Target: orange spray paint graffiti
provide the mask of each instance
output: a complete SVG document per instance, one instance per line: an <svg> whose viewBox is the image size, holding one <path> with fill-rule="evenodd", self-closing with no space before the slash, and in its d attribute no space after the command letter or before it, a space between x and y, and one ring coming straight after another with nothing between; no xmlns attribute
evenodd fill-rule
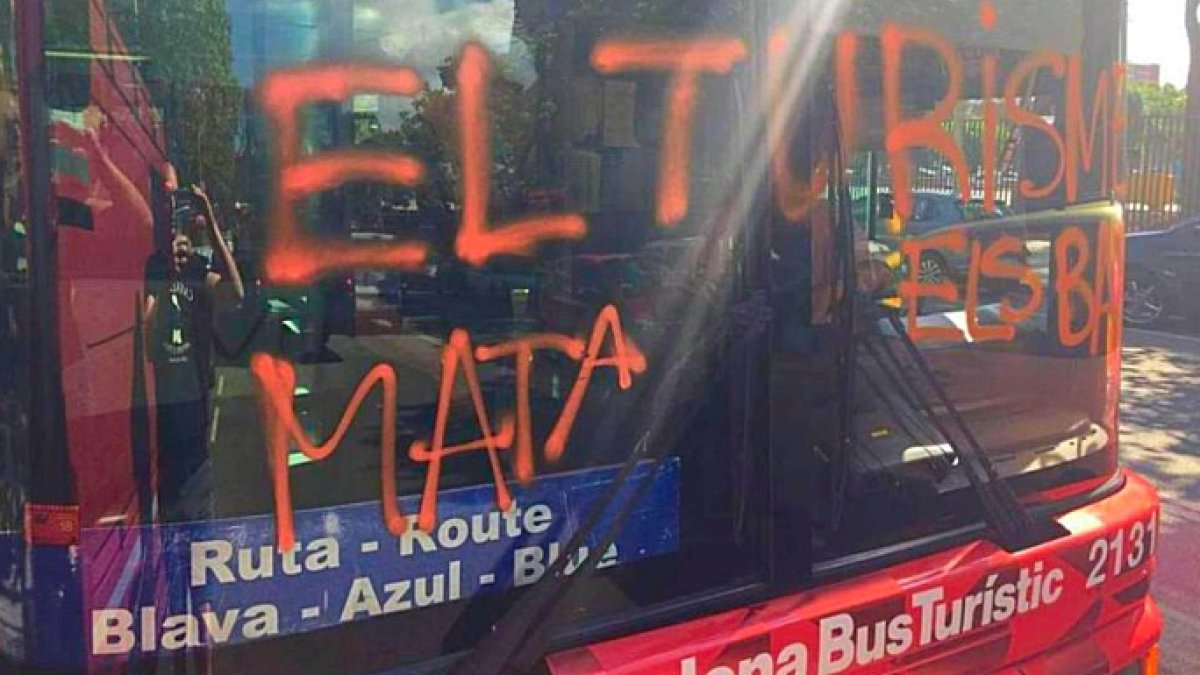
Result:
<svg viewBox="0 0 1200 675"><path fill-rule="evenodd" d="M919 278L922 258L927 251L937 250L964 251L967 247L967 237L961 229L953 229L920 238L905 240L901 245L901 251L907 257L910 273L908 278L898 284L898 291L901 297L905 299L908 309L907 318L907 332L913 341L937 340L956 341L961 340L961 335L956 328L929 326L921 326L918 321L920 303L922 298L931 297L947 302L955 302L958 298L958 290L955 284L948 282L933 284L922 283Z"/></svg>
<svg viewBox="0 0 1200 675"><path fill-rule="evenodd" d="M488 83L491 70L490 59L485 49L478 44L468 44L462 51L456 80L460 88L459 105L460 142L463 164L463 216L455 246L459 257L474 265L482 265L495 255L530 255L539 243L548 240L570 240L582 238L587 232L586 221L577 214L544 215L492 228L488 227L489 174L491 165L490 134L487 111Z"/></svg>
<svg viewBox="0 0 1200 675"><path fill-rule="evenodd" d="M997 58L992 55L984 56L982 67L984 98L983 108L984 116L984 138L989 140L983 143L982 165L984 180L983 209L990 214L996 212L997 162L997 145L992 139L997 139L999 123L997 106L995 102L997 97L996 84L998 65Z"/></svg>
<svg viewBox="0 0 1200 675"><path fill-rule="evenodd" d="M1041 278L1031 267L1003 261L1003 256L1017 254L1024 248L1022 243L1018 238L1011 236L1004 236L989 246L980 263L981 272L989 277L999 279L1010 279L1018 282L1029 290L1029 298L1023 308L1016 309L1008 299L1002 300L999 310L999 319L1013 329L1014 333L1005 337L1011 341L1015 336L1015 327L1034 316L1043 303L1045 291Z"/></svg>
<svg viewBox="0 0 1200 675"><path fill-rule="evenodd" d="M1064 346L1075 347L1088 342L1091 355L1098 354L1102 334L1100 324L1102 320L1106 323L1105 329L1111 344L1118 338L1122 316L1120 302L1122 292L1115 281L1119 279L1119 264L1123 239L1119 239L1112 233L1122 231L1119 227L1102 228L1098 236L1094 273L1089 281L1088 271L1092 265L1090 245L1086 235L1080 227L1067 227L1061 234L1055 246L1055 258L1059 273L1055 286L1058 299L1058 338ZM1082 322L1075 321L1079 316L1078 308L1082 308Z"/></svg>
<svg viewBox="0 0 1200 675"><path fill-rule="evenodd" d="M704 74L727 75L735 65L746 58L746 47L742 41L732 37L715 37L680 40L616 40L599 43L592 52L592 64L597 71L604 74L641 70L669 71L674 74L668 88L666 118L661 155L657 203L657 217L660 224L667 226L677 225L686 215L688 210L691 147L694 112L700 76Z"/></svg>
<svg viewBox="0 0 1200 675"><path fill-rule="evenodd" d="M971 245L971 256L968 277L966 305L967 329L976 342L994 341L1010 341L1016 338L1016 326L1032 317L1043 301L1044 291L1041 280L1033 270L1027 266L1005 261L1004 257L1020 255L1024 248L1022 241L1015 236L1003 236L985 248L981 242L975 240ZM979 323L978 314L980 302L979 289L980 281L983 276L994 279L1010 279L1023 285L1029 290L1030 296L1024 307L1016 310L1008 299L1002 299L999 310L1000 324L984 326Z"/></svg>
<svg viewBox="0 0 1200 675"><path fill-rule="evenodd" d="M980 24L986 30L990 31L995 29L998 24L998 13L994 3L990 0L984 0L980 5Z"/></svg>
<svg viewBox="0 0 1200 675"><path fill-rule="evenodd" d="M341 101L359 91L408 96L417 94L424 85L410 68L344 64L333 65L275 71L265 78L259 93L276 135L276 157L281 167L272 211L269 243L264 262L264 274L271 283L294 285L309 283L333 271L368 267L414 269L424 262L428 251L424 242L355 243L317 238L303 232L296 220L294 205L300 199L354 180L373 180L412 187L423 182L427 170L421 161L403 154L340 150L305 158L298 157L299 129L298 112L304 105L322 101ZM488 227L490 140L486 107L491 62L484 48L470 43L463 49L457 74L460 88L458 114L463 177L463 215L455 246L460 259L480 266L496 255L529 255L541 241L578 239L586 234L586 222L577 213L541 216L492 228Z"/></svg>
<svg viewBox="0 0 1200 675"><path fill-rule="evenodd" d="M534 353L540 350L556 350L576 361L583 359L585 346L582 340L555 334L537 334L494 346L482 346L476 349L476 358L483 363L507 357L514 357L516 366L516 392L517 398L515 475L522 484L530 484L534 475L534 466L530 393L532 388L532 372Z"/></svg>
<svg viewBox="0 0 1200 675"><path fill-rule="evenodd" d="M962 65L953 45L933 31L891 24L884 26L881 36L884 74L884 103L886 134L886 146L892 166L894 203L898 216L906 221L911 217L913 208L911 171L909 151L919 147L933 148L948 160L954 171L960 192L964 199L969 198L970 190L964 153L943 123L951 119L959 99L962 85ZM921 117L909 118L904 117L902 89L904 54L907 49L918 46L936 52L947 72L947 91L931 112Z"/></svg>
<svg viewBox="0 0 1200 675"><path fill-rule="evenodd" d="M345 182L372 179L403 185L417 185L425 179L425 167L423 163L413 158L402 156L390 156L384 153L352 152L325 152L321 158L300 160L284 170L280 186L285 197L290 201L299 200L305 196L336 187Z"/></svg>
<svg viewBox="0 0 1200 675"><path fill-rule="evenodd" d="M1065 140L1066 188L1067 200L1074 203L1078 198L1080 172L1091 172L1096 165L1096 144L1101 144L1100 168L1102 173L1102 191L1107 192L1110 179L1110 159L1111 147L1114 141L1107 131L1111 126L1109 99L1110 75L1108 71L1102 71L1096 85L1091 113L1091 125L1089 130L1084 118L1082 60L1077 53L1067 61L1067 113L1069 117ZM1099 122L1101 117L1106 118L1103 128Z"/></svg>
<svg viewBox="0 0 1200 675"><path fill-rule="evenodd" d="M909 277L900 283L898 290L908 309L908 332L914 341L1010 341L1016 338L1016 327L1033 317L1045 302L1046 290L1038 273L1022 259L1028 255L1022 241L1015 236L1005 235L987 244L970 238L963 228L952 228L902 242L901 247L910 268ZM1088 342L1091 355L1099 353L1101 338L1107 336L1107 345L1117 344L1121 319L1120 273L1123 241L1121 222L1104 222L1096 228L1096 262L1092 262L1092 244L1082 227L1066 226L1050 246L1056 270L1054 289L1058 340L1064 347L1073 348ZM919 325L920 305L923 298L933 298L946 303L957 303L960 299L958 284L948 281L932 283L920 281L920 262L924 256L937 251L969 252L964 304L966 321L965 334L955 327ZM1008 298L999 301L999 324L981 324L979 318L981 281L985 279L1014 281L1028 290L1028 297L1019 309Z"/></svg>
<svg viewBox="0 0 1200 675"><path fill-rule="evenodd" d="M418 184L424 177L424 165L417 159L398 153L370 153L342 151L306 158L299 157L299 113L303 106L316 102L340 101L359 91L411 96L420 91L423 83L413 69L359 64L335 64L274 71L265 78L260 89L260 97L275 134L275 154L279 167L275 197L273 201L267 248L263 263L263 274L272 283L297 285L310 282L333 271L366 267L415 269L426 259L427 247L420 243L354 243L317 237L303 232L296 220L294 205L300 198L355 180L371 179L410 186Z"/></svg>
<svg viewBox="0 0 1200 675"><path fill-rule="evenodd" d="M596 368L614 367L618 387L626 391L647 366L645 357L625 334L616 307L606 306L596 318L588 340L543 333L475 349L466 330L453 330L442 354L441 380L432 437L411 444L408 458L427 465L417 523L423 530L434 528L444 460L470 451L487 454L499 508L512 506L499 452L512 449L515 479L527 484L536 473L531 398L534 353L552 349L579 363L578 374L542 449L546 461L561 461ZM309 103L344 100L360 91L412 97L424 87L419 76L409 68L355 64L337 64L272 72L259 91L276 134L279 171L264 272L270 283L307 284L333 271L368 267L413 269L425 260L428 248L421 242L367 244L325 240L302 232L293 212L297 201L354 180L372 180L413 187L426 179L426 165L405 154L337 150L310 157L299 157L299 111ZM1102 186L1119 188L1118 136L1125 123L1120 103L1124 75L1120 66L1104 72L1096 84L1089 117L1085 114L1081 57L1041 51L1026 58L1007 76L1002 93L1004 109L1014 124L1045 134L1058 154L1053 177L1042 186L1024 178L1019 192L1028 199L1049 196L1065 182L1068 200L1078 197L1081 174L1103 170ZM891 159L897 224L913 215L910 151L923 147L938 152L952 165L960 194L970 197L964 152L942 124L950 119L963 87L963 66L954 46L935 32L892 24L884 27L881 37L886 148ZM670 74L655 204L657 221L666 228L680 223L688 214L692 137L701 75L727 75L748 56L744 41L730 36L702 36L683 40L603 40L591 53L592 66L603 75L652 70ZM1047 293L1034 270L1007 260L1021 251L1021 241L1007 236L986 245L955 229L901 244L912 273L898 288L908 305L908 330L914 340L960 340L965 337L955 328L918 325L921 298L958 302L959 290L955 283L923 284L918 277L922 255L937 248L970 255L966 292L967 333L978 341L1014 340L1016 326L1034 315ZM456 255L471 265L482 265L497 255L532 255L542 242L581 239L588 230L580 214L545 215L496 225L489 224L490 134L487 104L492 61L482 46L469 43L461 52L457 72L457 123L462 170L462 220L455 241ZM408 526L395 501L395 370L378 364L361 380L334 433L321 445L306 437L293 412L294 367L284 360L260 354L250 364L262 398L281 549L295 545L286 452L291 444L316 461L328 457L343 439L363 401L377 385L382 390L384 423L381 449L383 516L390 531L400 534ZM1067 228L1054 244L1059 339L1068 347L1089 342L1092 353L1098 351L1103 319L1110 341L1120 329L1120 239L1102 227L1094 266L1081 228ZM804 219L829 182L829 162L817 162L807 181L788 164L787 113L772 106L770 117L771 175L780 212L792 222ZM947 91L928 114L912 117L904 109L903 74L906 52L917 49L932 51L947 71ZM858 37L848 32L837 37L834 65L843 160L853 148L858 134ZM501 415L495 429L482 394L476 364L511 357L516 361L516 412ZM985 137L983 151L985 208L995 205L998 59L987 54L982 61ZM1024 86L1044 70L1065 81L1065 133L1024 105ZM1024 307L1001 301L999 325L982 325L977 314L982 278L1013 280L1030 290ZM460 368L480 435L476 440L447 446L446 432ZM776 31L768 45L768 105L781 100L787 37ZM999 20L990 1L980 8L980 26L991 31ZM1085 312L1082 325L1074 312L1078 306Z"/></svg>
<svg viewBox="0 0 1200 675"><path fill-rule="evenodd" d="M1092 318L1089 345L1089 353L1095 355L1099 353L1101 335L1107 335L1107 345L1111 346L1119 344L1120 331L1123 324L1123 294L1124 238L1123 228L1109 224L1099 229L1097 236L1097 259L1093 283L1093 289L1097 314ZM1105 324L1103 333L1100 326L1102 320Z"/></svg>
<svg viewBox="0 0 1200 675"><path fill-rule="evenodd" d="M618 376L618 385L622 390L631 388L633 374L643 373L647 365L646 358L632 341L626 340L617 309L610 305L603 308L593 326L581 367L558 420L550 433L545 445L545 455L551 462L560 459L564 454L571 430L578 414L593 373L597 367L614 367ZM613 356L601 357L601 352L610 333L612 337Z"/></svg>
<svg viewBox="0 0 1200 675"><path fill-rule="evenodd" d="M496 490L496 505L506 512L513 502L500 465L499 450L512 447L514 429L511 417L503 417L498 433L493 433L479 381L469 336L463 329L454 329L442 355L442 369L435 424L432 441L418 440L410 445L409 456L413 461L428 463L418 523L422 530L429 531L435 526L437 499L443 459L468 452L482 451L487 454ZM469 395L482 436L478 440L447 447L445 443L446 431L458 369L461 364Z"/></svg>
<svg viewBox="0 0 1200 675"><path fill-rule="evenodd" d="M294 408L296 376L294 367L283 359L260 353L252 357L250 367L259 391L263 412L267 455L273 483L278 545L281 550L291 551L295 544L293 514L288 466L288 449L293 443L310 459L320 461L330 456L342 443L354 418L372 389L378 385L382 390L380 455L381 469L381 498L384 522L392 534L399 535L406 530L407 524L398 508L395 477L397 378L392 367L382 364L371 369L358 385L335 430L326 441L318 445L312 441L297 419Z"/></svg>
<svg viewBox="0 0 1200 675"><path fill-rule="evenodd" d="M803 221L828 187L830 170L828 157L822 157L814 163L810 181L798 176L789 161L787 128L794 120L787 112L792 109L785 87L791 74L784 62L790 39L786 32L778 30L772 34L768 48L768 122L770 129L771 170L777 208L786 219L793 222ZM854 33L844 33L836 39L836 81L838 109L841 132L840 144L844 164L856 145L858 92L855 61L857 57L858 39ZM829 138L822 139L822 147L829 145Z"/></svg>
<svg viewBox="0 0 1200 675"><path fill-rule="evenodd" d="M1086 236L1079 227L1068 227L1061 234L1055 249L1056 263L1060 272L1055 287L1060 300L1058 304L1058 326L1059 340L1064 346L1071 347L1078 346L1089 338L1091 331L1092 318L1096 313L1096 305L1091 286L1086 280L1085 276L1090 260L1090 250ZM1073 324L1075 304L1073 298L1085 306L1085 321L1083 328L1077 329Z"/></svg>
<svg viewBox="0 0 1200 675"><path fill-rule="evenodd" d="M1004 90L1004 100L1007 116L1018 126L1038 131L1047 137L1057 149L1058 160L1054 175L1046 185L1039 187L1029 178L1022 179L1019 185L1020 194L1027 199L1040 199L1051 195L1058 187L1066 171L1065 151L1062 139L1053 125L1036 113L1024 107L1020 101L1022 88L1029 78L1035 77L1040 70L1047 69L1060 78L1065 72L1066 61L1062 54L1052 52L1041 52L1024 59L1011 73Z"/></svg>
<svg viewBox="0 0 1200 675"><path fill-rule="evenodd" d="M1128 125L1128 115L1126 107L1119 103L1126 101L1126 64L1117 63L1111 67L1113 82L1112 108L1110 114L1111 128L1110 132L1113 139L1115 148L1121 148L1120 144ZM1112 187L1113 193L1118 200L1124 200L1127 193L1127 179L1122 162L1122 152L1113 150L1110 154L1109 172L1112 177ZM1122 248L1121 259L1124 260Z"/></svg>
<svg viewBox="0 0 1200 675"><path fill-rule="evenodd" d="M561 460L570 431L596 367L616 367L619 389L630 389L634 375L646 371L646 358L624 334L616 307L609 305L597 315L588 343L566 335L541 334L473 350L469 334L460 328L452 331L441 355L441 375L432 438L411 443L408 453L410 460L427 465L417 522L419 529L430 532L436 526L438 495L444 459L471 452L484 452L488 458L499 510L507 510L514 504L500 460L500 452L516 445L515 478L526 484L534 478L531 404L533 354L540 350L556 350L581 363L575 382L543 453L550 462ZM384 521L392 535L404 534L409 524L398 508L395 482L397 379L393 366L378 363L360 380L334 432L321 444L314 443L300 425L294 409L295 367L284 359L260 353L252 356L251 367L262 405L267 440L266 449L274 488L278 546L288 552L296 545L287 455L293 445L315 462L328 458L344 440L356 415L375 386L381 388L381 493ZM493 428L476 367L476 361L490 361L509 356L517 357L517 414L501 414L498 428ZM447 446L446 437L460 368L480 436L472 441ZM612 356L601 354L611 334Z"/></svg>

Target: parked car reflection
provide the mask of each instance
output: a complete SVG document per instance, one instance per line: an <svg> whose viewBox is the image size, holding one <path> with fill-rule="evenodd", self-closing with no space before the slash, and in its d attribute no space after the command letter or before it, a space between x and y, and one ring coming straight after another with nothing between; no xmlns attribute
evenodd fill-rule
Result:
<svg viewBox="0 0 1200 675"><path fill-rule="evenodd" d="M1195 299L1200 291L1200 218L1190 218L1162 231L1129 234L1126 239L1126 267L1124 317L1128 324L1140 327L1158 326L1171 315L1181 314L1195 319L1200 313L1200 303Z"/></svg>

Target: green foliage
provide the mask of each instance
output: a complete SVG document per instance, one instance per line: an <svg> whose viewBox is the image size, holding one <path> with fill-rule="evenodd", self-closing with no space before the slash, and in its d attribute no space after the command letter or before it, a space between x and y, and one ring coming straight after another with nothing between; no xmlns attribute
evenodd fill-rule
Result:
<svg viewBox="0 0 1200 675"><path fill-rule="evenodd" d="M373 222L380 201L401 202L413 195L422 212L428 214L446 213L461 203L461 153L458 147L458 95L453 86L454 61L448 60L441 69L444 87L428 88L413 99L413 110L402 112L397 129L377 133L359 144L360 148L407 153L422 160L428 172L426 180L414 189L374 184L353 185L350 189L352 216L360 222ZM524 89L506 74L501 63L493 63L493 72L489 87L488 111L492 161L490 180L491 198L497 213L517 208L526 188L537 186L538 174L532 160L539 131L553 119L554 104Z"/></svg>
<svg viewBox="0 0 1200 675"><path fill-rule="evenodd" d="M1139 98L1143 114L1149 116L1172 116L1181 114L1185 111L1187 104L1187 94L1185 90L1178 89L1171 84L1162 85L1140 82L1131 84L1130 91Z"/></svg>
<svg viewBox="0 0 1200 675"><path fill-rule="evenodd" d="M162 107L171 158L183 183L204 183L216 202L228 206L235 197L235 170L234 140L243 97L233 73L230 28L224 0L157 0L139 14L138 21L142 50L150 61L145 73L154 84L156 103Z"/></svg>

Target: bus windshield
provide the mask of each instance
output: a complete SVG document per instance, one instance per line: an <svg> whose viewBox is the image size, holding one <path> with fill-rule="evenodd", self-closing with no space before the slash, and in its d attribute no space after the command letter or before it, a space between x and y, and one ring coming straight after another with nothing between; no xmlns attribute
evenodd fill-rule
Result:
<svg viewBox="0 0 1200 675"><path fill-rule="evenodd" d="M24 115L7 117L31 143L24 172L30 203L4 205L6 220L31 222L31 259L5 266L6 292L33 306L23 354L39 375L24 396L56 402L29 423L40 439L33 470L29 500L62 506L78 524L77 580L88 671L129 673L154 660L198 661L214 673L354 673L449 668L464 654L532 667L544 653L842 574L849 562L1097 488L1116 472L1116 382L1120 341L1122 128L1125 113L1117 2L776 2L772 0L222 0L212 1L48 0L21 17L0 17L6 58L16 48L34 71L17 70Z"/></svg>
<svg viewBox="0 0 1200 675"><path fill-rule="evenodd" d="M1102 37L1096 19L1079 16L1080 5L1059 6L1075 54L1052 53L1035 31L1008 33L987 11L940 18L936 33L916 25L882 24L878 34L838 38L834 76L842 133L838 148L816 138L817 152L840 154L841 178L830 227L813 217L811 227L826 229L823 241L813 232L813 333L826 324L839 339L798 348L797 355L843 351L856 367L816 376L821 384L801 405L834 424L815 422L817 486L827 486L827 497L814 503L816 548L833 557L918 537L986 507L988 496L963 488L973 481L970 455L979 453L991 482L1001 477L1023 503L1033 504L1051 487L1076 484L1058 496L1105 482L1115 469L1123 233L1121 211L1111 201L1121 181L1121 133L1126 115L1117 41ZM817 268L819 258L835 259L840 237L857 242L853 281L840 279L838 267ZM850 319L837 303L839 283L854 283L861 293ZM778 418L789 426L803 411L793 410ZM1006 48L988 49L1003 34ZM793 380L779 383L784 392L797 385Z"/></svg>

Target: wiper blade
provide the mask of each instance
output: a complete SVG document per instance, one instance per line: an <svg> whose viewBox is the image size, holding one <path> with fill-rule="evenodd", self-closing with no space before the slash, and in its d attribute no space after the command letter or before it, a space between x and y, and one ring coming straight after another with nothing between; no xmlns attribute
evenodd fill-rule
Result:
<svg viewBox="0 0 1200 675"><path fill-rule="evenodd" d="M908 409L902 410L897 408L892 396L867 368L865 364L860 364L863 379L901 432L914 442L929 447L942 445L937 429L929 430L933 425L926 415L924 405L917 403L919 392L909 393L906 388L910 385L902 378L895 375L887 362L881 361L879 356L872 354L892 391L897 392ZM932 468L938 481L945 478L957 462L956 458L952 459L941 453L935 454L931 452L930 459L934 462Z"/></svg>
<svg viewBox="0 0 1200 675"><path fill-rule="evenodd" d="M548 569L544 577L523 595L490 634L484 638L468 656L458 662L451 675L476 675L480 673L495 673L499 675L524 675L542 655L543 646L549 642L550 618L578 579L587 577L596 569L605 551L615 541L624 522L645 495L666 458L666 452L656 453L658 457L648 458L648 436L643 436L585 522L576 530L560 555ZM572 552L578 551L611 508L619 495L625 488L636 467L649 458L652 466L642 480L624 500L601 541L572 574L566 575L567 566L575 562Z"/></svg>
<svg viewBox="0 0 1200 675"><path fill-rule="evenodd" d="M1049 533L1048 523L1035 521L1018 499L1010 484L999 474L969 425L959 411L894 311L887 308L879 308L904 347L905 352L923 383L943 407L962 442L958 442L930 401L917 386L899 389L902 396L911 396L910 400L918 406L963 466L965 476L979 498L988 522L995 531L1002 545L1010 549L1021 548L1041 539ZM889 339L878 334L873 340L884 344L881 349L868 335L862 342L876 361L889 363L903 373L902 363Z"/></svg>
<svg viewBox="0 0 1200 675"><path fill-rule="evenodd" d="M668 431L686 427L697 411L685 401L680 405L678 392L692 390L692 384L683 379L695 372L697 362L727 341L732 328L724 321L719 329L702 334L690 348L679 354L656 387L647 416L650 421L616 476L596 503L541 580L531 586L505 615L491 633L484 637L466 657L458 661L449 675L477 675L484 673L502 675L525 675L542 656L551 628L549 619L577 582L592 574L628 519L651 486L674 445ZM590 549L586 558L570 575L566 574L567 566L577 563L570 554L579 550L615 507L616 513L610 519L599 545ZM636 468L648 464L649 468L637 486L627 486ZM756 305L760 298L752 297L748 305ZM739 320L734 307L734 321Z"/></svg>
<svg viewBox="0 0 1200 675"><path fill-rule="evenodd" d="M912 388L926 416L944 438L956 457L961 458L966 477L980 500L988 521L1005 548L1017 548L1044 537L1049 529L1046 523L1036 523L1021 503L1009 484L1001 478L976 437L949 397L893 310L876 304L867 305L883 312L914 363L921 377L948 412L951 421L958 429L965 443L956 443L927 400L916 387ZM835 121L833 162L837 197L835 215L837 249L845 295L841 303L840 322L845 332L846 342L837 364L843 369L839 435L841 449L831 477L834 483L832 508L835 522L840 518L848 477L847 461L850 449L858 446L854 421L853 398L856 392L858 343L862 342L869 350L877 349L871 344L872 332L858 325L859 319L855 249L853 245L854 220L851 205L849 182L842 167L845 163L842 128ZM893 364L900 364L888 340L879 335Z"/></svg>

